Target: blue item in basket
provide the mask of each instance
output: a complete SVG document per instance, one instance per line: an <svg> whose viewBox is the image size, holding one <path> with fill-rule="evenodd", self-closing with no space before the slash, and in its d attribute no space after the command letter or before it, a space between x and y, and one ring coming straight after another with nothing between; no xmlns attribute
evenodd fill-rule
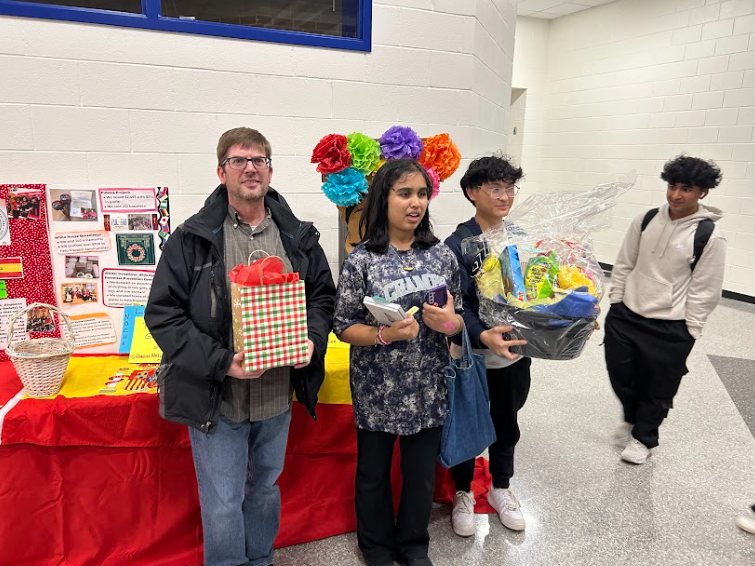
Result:
<svg viewBox="0 0 755 566"><path fill-rule="evenodd" d="M597 298L588 292L588 287L584 286L573 290L561 300L553 304L536 306L531 309L532 311L546 313L569 318L594 318L597 314L596 306L598 302Z"/></svg>
<svg viewBox="0 0 755 566"><path fill-rule="evenodd" d="M526 290L517 245L513 244L505 247L499 257L503 285L505 293L509 293L521 301L526 300Z"/></svg>

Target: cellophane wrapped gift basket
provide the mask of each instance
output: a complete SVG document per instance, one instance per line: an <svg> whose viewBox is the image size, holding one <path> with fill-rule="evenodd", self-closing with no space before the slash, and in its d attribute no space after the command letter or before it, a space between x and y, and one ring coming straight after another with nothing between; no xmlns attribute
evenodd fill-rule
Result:
<svg viewBox="0 0 755 566"><path fill-rule="evenodd" d="M630 174L621 180L596 186L593 190L580 193L546 193L534 195L512 210L503 227L492 229L462 242L462 250L476 277L480 319L489 327L508 325L513 327L510 338L527 340L527 344L518 348L521 354L528 357L568 361L579 356L595 327L604 288L603 272L592 250L590 233L609 226L610 218L604 213L615 204L616 199L634 184L635 174Z"/></svg>

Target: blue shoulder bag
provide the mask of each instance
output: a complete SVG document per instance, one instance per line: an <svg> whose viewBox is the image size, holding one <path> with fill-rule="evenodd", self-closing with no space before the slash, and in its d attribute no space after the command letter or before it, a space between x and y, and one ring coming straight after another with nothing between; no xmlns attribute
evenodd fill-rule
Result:
<svg viewBox="0 0 755 566"><path fill-rule="evenodd" d="M440 450L438 460L444 467L448 468L477 457L496 440L495 429L490 415L489 398L484 357L473 353L466 327L463 327L463 353L461 359L453 360L446 369L448 396L448 413L442 432Z"/></svg>

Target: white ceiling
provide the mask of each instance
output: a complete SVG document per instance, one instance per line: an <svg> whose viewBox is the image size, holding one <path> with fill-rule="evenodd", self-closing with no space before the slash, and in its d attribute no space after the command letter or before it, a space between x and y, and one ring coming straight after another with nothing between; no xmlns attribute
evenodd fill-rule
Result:
<svg viewBox="0 0 755 566"><path fill-rule="evenodd" d="M616 0L519 0L517 8L517 15L549 19L554 19L559 17L577 12L593 7L609 3Z"/></svg>

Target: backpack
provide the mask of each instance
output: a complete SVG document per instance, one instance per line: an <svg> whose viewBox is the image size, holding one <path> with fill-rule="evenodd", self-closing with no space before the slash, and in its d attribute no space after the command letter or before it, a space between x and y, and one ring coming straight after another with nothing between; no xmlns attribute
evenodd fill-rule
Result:
<svg viewBox="0 0 755 566"><path fill-rule="evenodd" d="M476 275L489 251L487 245L483 242L479 242L476 246L470 247L466 250L461 245L461 251L465 265L470 275ZM469 227L464 224L459 224L453 234L459 237L462 243L466 239L475 236Z"/></svg>
<svg viewBox="0 0 755 566"><path fill-rule="evenodd" d="M714 229L714 222L709 219L703 219L698 223L693 242L693 258L689 266L693 272L710 238ZM655 208L648 211L642 221L641 226L641 234L650 222L659 212L659 208Z"/></svg>

